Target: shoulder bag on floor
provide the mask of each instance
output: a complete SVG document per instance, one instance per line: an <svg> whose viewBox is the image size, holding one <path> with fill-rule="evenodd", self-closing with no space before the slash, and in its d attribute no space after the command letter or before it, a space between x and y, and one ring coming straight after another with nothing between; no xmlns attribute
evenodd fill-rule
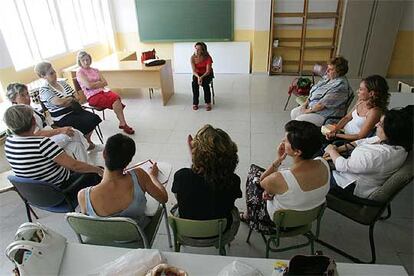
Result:
<svg viewBox="0 0 414 276"><path fill-rule="evenodd" d="M312 275L313 276L337 276L336 263L332 258L326 256L320 255L297 255L292 257L286 270L283 275L286 276Z"/></svg>
<svg viewBox="0 0 414 276"><path fill-rule="evenodd" d="M39 223L25 223L20 226L15 235L15 241L10 244L6 249L5 254L15 265L19 275L58 275L66 244L66 238Z"/></svg>

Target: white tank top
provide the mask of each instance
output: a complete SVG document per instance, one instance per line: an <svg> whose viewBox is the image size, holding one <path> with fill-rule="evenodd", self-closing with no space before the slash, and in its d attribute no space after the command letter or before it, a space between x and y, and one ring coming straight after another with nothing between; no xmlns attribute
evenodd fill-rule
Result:
<svg viewBox="0 0 414 276"><path fill-rule="evenodd" d="M344 128L345 135L346 134L358 134L366 120L366 117L359 116L357 112L357 109L355 109L352 113L352 120L347 123Z"/></svg>
<svg viewBox="0 0 414 276"><path fill-rule="evenodd" d="M318 157L313 160L320 160L325 166L328 173L328 177L326 183L322 186L316 189L309 191L303 191L300 186L295 177L290 170L290 169L279 171L284 178L288 186L288 190L284 193L275 195L273 200L267 200L267 211L272 219L274 212L281 209L285 209L303 211L312 209L322 204L325 200L326 194L328 193L330 186L330 170L327 161L320 157Z"/></svg>

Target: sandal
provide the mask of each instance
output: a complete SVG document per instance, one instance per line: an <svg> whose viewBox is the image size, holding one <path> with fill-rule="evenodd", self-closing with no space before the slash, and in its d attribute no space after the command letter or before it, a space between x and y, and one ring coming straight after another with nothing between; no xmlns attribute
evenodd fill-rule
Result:
<svg viewBox="0 0 414 276"><path fill-rule="evenodd" d="M198 110L198 105L193 105L192 109L193 107L193 110Z"/></svg>
<svg viewBox="0 0 414 276"><path fill-rule="evenodd" d="M131 135L132 134L136 133L135 132L130 126L126 125L122 126L120 124L119 129L123 129L124 132Z"/></svg>
<svg viewBox="0 0 414 276"><path fill-rule="evenodd" d="M206 111L211 111L212 109L212 108L211 104L207 104L206 107Z"/></svg>
<svg viewBox="0 0 414 276"><path fill-rule="evenodd" d="M239 212L240 221L246 223L248 223L248 219L245 215L245 212Z"/></svg>

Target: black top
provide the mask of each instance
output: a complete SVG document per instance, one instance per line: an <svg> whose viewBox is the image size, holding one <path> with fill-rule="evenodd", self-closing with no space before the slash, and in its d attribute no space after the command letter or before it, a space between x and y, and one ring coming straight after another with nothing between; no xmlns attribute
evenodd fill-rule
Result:
<svg viewBox="0 0 414 276"><path fill-rule="evenodd" d="M172 189L172 192L177 194L177 198L180 218L183 218L197 220L205 220L223 218L231 219L231 210L233 209L235 200L242 197L240 186L241 179L235 174L232 175L230 183L222 183L222 185L226 185L226 187L221 187L215 191L212 190L211 186L204 181L204 177L195 173L189 168L183 168L175 173Z"/></svg>

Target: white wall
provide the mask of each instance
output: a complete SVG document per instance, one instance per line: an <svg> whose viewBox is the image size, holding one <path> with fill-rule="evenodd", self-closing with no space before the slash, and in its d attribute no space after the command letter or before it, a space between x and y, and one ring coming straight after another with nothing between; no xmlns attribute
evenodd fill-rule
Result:
<svg viewBox="0 0 414 276"><path fill-rule="evenodd" d="M111 0L111 4L113 17L114 21L115 32L138 32L138 25L137 21L135 4L135 0ZM270 11L270 0L234 0L234 30L253 30L255 27L255 5L260 4L268 2L269 8ZM268 20L269 16L266 16L267 21Z"/></svg>
<svg viewBox="0 0 414 276"><path fill-rule="evenodd" d="M254 12L255 3L259 0L234 0L234 29L237 30L252 30L254 29L255 19Z"/></svg>
<svg viewBox="0 0 414 276"><path fill-rule="evenodd" d="M136 14L135 0L111 0L111 6L114 24L115 32L138 32L138 26Z"/></svg>
<svg viewBox="0 0 414 276"><path fill-rule="evenodd" d="M225 73L248 74L250 69L250 42L208 42L207 44L209 53L210 53L213 59L213 69L215 73ZM174 73L192 73L192 70L189 64L189 58L194 52L194 43L190 42L186 43L174 43Z"/></svg>
<svg viewBox="0 0 414 276"><path fill-rule="evenodd" d="M405 5L402 18L401 19L400 23L399 30L410 30L410 31L414 30L414 1L410 0L409 1L405 1Z"/></svg>
<svg viewBox="0 0 414 276"><path fill-rule="evenodd" d="M5 68L13 66L13 64L10 56L6 45L1 31L0 29L0 69L3 68Z"/></svg>
<svg viewBox="0 0 414 276"><path fill-rule="evenodd" d="M254 11L254 30L259 31L269 31L270 29L270 22L271 4L271 0L255 0Z"/></svg>

